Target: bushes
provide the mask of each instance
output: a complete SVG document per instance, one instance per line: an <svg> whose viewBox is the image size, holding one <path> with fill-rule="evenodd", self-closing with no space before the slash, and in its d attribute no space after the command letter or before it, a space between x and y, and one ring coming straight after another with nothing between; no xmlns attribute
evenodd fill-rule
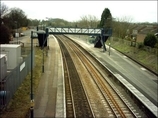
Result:
<svg viewBox="0 0 158 118"><path fill-rule="evenodd" d="M145 46L149 46L153 48L157 42L157 40L154 34L147 34L147 35L144 40L144 44Z"/></svg>
<svg viewBox="0 0 158 118"><path fill-rule="evenodd" d="M10 31L8 27L2 24L0 26L0 44L8 44L10 40L11 36Z"/></svg>
<svg viewBox="0 0 158 118"><path fill-rule="evenodd" d="M145 45L141 42L139 43L138 44L138 49L142 49L144 46Z"/></svg>

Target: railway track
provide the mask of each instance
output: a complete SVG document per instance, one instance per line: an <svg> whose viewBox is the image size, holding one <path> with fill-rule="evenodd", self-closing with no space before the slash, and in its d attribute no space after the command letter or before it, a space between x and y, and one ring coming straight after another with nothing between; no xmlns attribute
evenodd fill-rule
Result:
<svg viewBox="0 0 158 118"><path fill-rule="evenodd" d="M67 117L81 117L83 118L94 117L93 113L92 112L91 107L87 98L87 96L81 82L76 69L74 64L73 63L72 59L63 43L62 42L61 40L58 40L61 48L64 62L64 66L66 83L65 87L66 85L66 105Z"/></svg>
<svg viewBox="0 0 158 118"><path fill-rule="evenodd" d="M104 78L102 75L95 66L95 63L97 63L93 61L95 60L89 59L93 57L87 57L87 56L84 51L77 46L71 41L65 37L58 36L57 38L59 42L61 48L62 48L64 64L65 71L66 87L66 99L67 117L119 117L124 118L128 117L133 118L138 117L142 117L141 115L128 101L117 89L109 80L108 82L108 78ZM76 102L80 104L76 106ZM83 105L82 102L87 104ZM78 73L76 72L80 72L80 76ZM85 106L80 108L79 109L80 106ZM71 53L71 56L68 54ZM72 59L73 56L73 61ZM81 69L80 71L78 70Z"/></svg>

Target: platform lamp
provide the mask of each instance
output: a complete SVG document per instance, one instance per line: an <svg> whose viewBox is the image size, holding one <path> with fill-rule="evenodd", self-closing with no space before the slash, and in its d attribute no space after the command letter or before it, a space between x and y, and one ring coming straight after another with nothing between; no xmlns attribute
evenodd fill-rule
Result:
<svg viewBox="0 0 158 118"><path fill-rule="evenodd" d="M111 36L112 34L112 30L113 24L113 20L117 19L115 18L110 18L112 23L111 22L110 28L111 26ZM110 49L111 45L111 41L110 39L109 46L109 57L110 55Z"/></svg>
<svg viewBox="0 0 158 118"><path fill-rule="evenodd" d="M109 40L109 55L110 57L110 52L111 44L111 40ZM109 18L105 19L105 21L109 20L113 20L115 18L107 17ZM111 31L112 34L112 29L110 30L111 25L110 24L108 32L109 31ZM104 21L104 25L106 29L107 24L106 26Z"/></svg>
<svg viewBox="0 0 158 118"><path fill-rule="evenodd" d="M30 118L33 118L34 116L34 104L33 91L33 31L31 31L31 72L30 85Z"/></svg>
<svg viewBox="0 0 158 118"><path fill-rule="evenodd" d="M47 23L46 34L49 34L49 29L47 28L49 28L48 24L50 23L50 18L46 17L46 18L48 22ZM47 48L49 51L49 40L47 36L47 44L48 44Z"/></svg>
<svg viewBox="0 0 158 118"><path fill-rule="evenodd" d="M17 21L14 21L16 25L16 35L15 35L17 39L17 45L18 43L18 25Z"/></svg>
<svg viewBox="0 0 158 118"><path fill-rule="evenodd" d="M48 41L49 31L48 26L46 29L46 37L47 39L46 40ZM48 47L47 49L49 50L49 44L47 47ZM50 43L49 42L47 42L48 44Z"/></svg>
<svg viewBox="0 0 158 118"><path fill-rule="evenodd" d="M45 38L44 32L42 36L43 36L42 40L43 38L43 45L42 46L43 54L42 67L42 71L44 74L44 46L45 42L44 44Z"/></svg>

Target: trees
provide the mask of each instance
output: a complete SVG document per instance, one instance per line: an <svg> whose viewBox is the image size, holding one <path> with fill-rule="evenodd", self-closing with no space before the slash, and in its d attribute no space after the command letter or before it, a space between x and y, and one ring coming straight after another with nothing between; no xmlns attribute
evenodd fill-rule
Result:
<svg viewBox="0 0 158 118"><path fill-rule="evenodd" d="M2 17L7 13L8 9L8 8L5 4L0 2L0 25L2 22Z"/></svg>
<svg viewBox="0 0 158 118"><path fill-rule="evenodd" d="M0 44L8 44L10 40L11 35L10 37L10 31L8 27L3 24L0 24Z"/></svg>
<svg viewBox="0 0 158 118"><path fill-rule="evenodd" d="M8 11L8 7L3 3L0 2L0 44L5 44L9 43L10 39L10 32L9 28L5 25L3 17L7 12Z"/></svg>
<svg viewBox="0 0 158 118"><path fill-rule="evenodd" d="M9 10L10 12L6 14L3 18L4 19L4 23L8 25L9 28L14 29L27 26L28 25L28 21L27 17L23 11L24 10L22 10L18 8L13 8ZM17 21L17 25L16 23Z"/></svg>
<svg viewBox="0 0 158 118"><path fill-rule="evenodd" d="M2 15L4 16L2 17L4 25L8 27L9 28L11 32L10 33L14 35L16 31L18 31L20 34L21 30L16 30L16 29L20 29L19 28L28 26L29 20L28 21L27 17L23 11L24 10L22 10L19 8L12 8L8 10L5 14L6 15Z"/></svg>
<svg viewBox="0 0 158 118"><path fill-rule="evenodd" d="M144 45L149 46L153 48L157 42L157 40L154 34L147 34L147 35L144 40Z"/></svg>
<svg viewBox="0 0 158 118"><path fill-rule="evenodd" d="M28 19L28 26L38 26L40 24L40 20L34 19Z"/></svg>
<svg viewBox="0 0 158 118"><path fill-rule="evenodd" d="M81 20L80 20L76 23L78 27L87 28L96 28L98 24L99 21L95 16L89 15L85 16L81 16Z"/></svg>
<svg viewBox="0 0 158 118"><path fill-rule="evenodd" d="M39 23L42 25L44 25L54 27L68 27L69 26L69 22L63 19L59 18L46 18L49 20L43 20Z"/></svg>
<svg viewBox="0 0 158 118"><path fill-rule="evenodd" d="M28 21L27 17L23 11L24 10L22 10L18 8L14 8L8 9L8 7L3 3L0 4L1 5L0 10L0 35L1 33L0 43L9 43L11 35L11 33L13 34L15 33L15 29L28 26L29 21ZM19 32L21 31L19 30L18 30Z"/></svg>
<svg viewBox="0 0 158 118"><path fill-rule="evenodd" d="M112 28L113 26L113 35L120 38L124 39L125 37L126 36L131 34L132 33L131 28L131 23L130 23L132 20L132 18L127 16L124 16L120 18L116 18L114 22L113 23Z"/></svg>
<svg viewBox="0 0 158 118"><path fill-rule="evenodd" d="M112 16L110 10L107 8L105 8L101 16L101 20L99 25L97 26L101 28L106 27L106 28L111 27Z"/></svg>

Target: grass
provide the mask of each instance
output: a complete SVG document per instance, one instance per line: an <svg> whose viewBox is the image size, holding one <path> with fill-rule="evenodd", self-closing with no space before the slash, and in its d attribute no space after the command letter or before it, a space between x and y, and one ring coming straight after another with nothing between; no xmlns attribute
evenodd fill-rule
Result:
<svg viewBox="0 0 158 118"><path fill-rule="evenodd" d="M144 50L143 49L139 49L136 47L131 46L120 42L118 41L112 41L111 44L112 47L116 49L130 57L142 64L151 70L157 73L158 73L158 55L155 54ZM108 44L108 40L106 43Z"/></svg>
<svg viewBox="0 0 158 118"><path fill-rule="evenodd" d="M0 117L3 118L8 118L12 117L19 118L24 118L28 112L28 111L30 107L30 77L31 79L30 73L29 73L24 80L21 85L18 89L14 95L12 99L7 107ZM39 47L35 47L35 66L33 70L33 83L34 93L35 95L39 84L39 83L42 73L42 63L41 63L43 58L42 57L43 53L41 52L43 52Z"/></svg>

